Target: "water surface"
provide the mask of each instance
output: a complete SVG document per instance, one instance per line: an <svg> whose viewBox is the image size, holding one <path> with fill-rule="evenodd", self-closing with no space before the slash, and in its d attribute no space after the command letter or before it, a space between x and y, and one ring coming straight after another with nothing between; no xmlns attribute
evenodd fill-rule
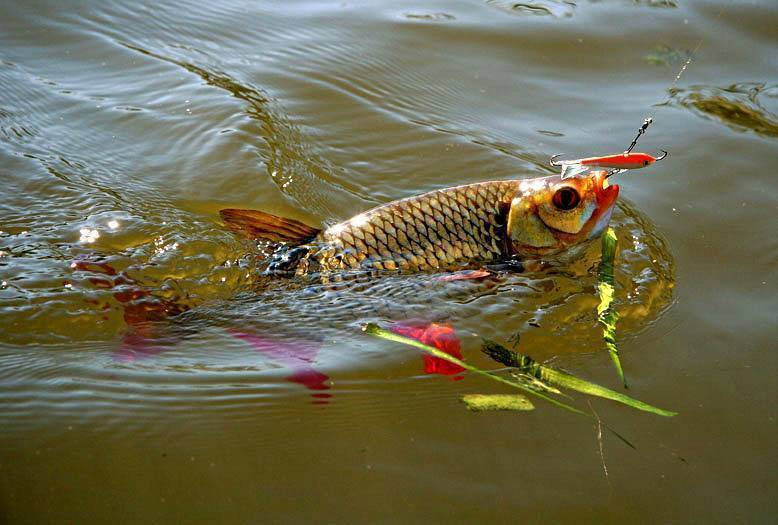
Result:
<svg viewBox="0 0 778 525"><path fill-rule="evenodd" d="M0 507L4 523L201 522L592 522L769 522L776 512L775 394L778 243L775 236L778 93L775 31L778 9L772 2L589 1L347 2L227 2L211 5L189 2L7 2L0 5ZM393 344L366 339L358 329L363 322L438 321L456 326L468 362L494 367L478 350L479 335L505 341L520 334L522 351L610 387L618 386L596 319L599 246L592 243L576 262L542 273L505 273L485 281L444 283L430 275L400 276L335 285L261 280L256 248L222 227L219 208L254 208L316 224L330 224L386 201L460 183L548 175L547 157L558 152L574 157L622 150L648 115L656 120L637 149L671 151L668 160L622 178L620 203L612 224L619 238L616 272L620 348L632 395L681 414L668 420L605 402L591 402L600 417L635 443L636 451L605 435L603 462L593 424L542 403L534 413L468 414L458 399L464 393L497 392L500 388L474 376L426 373L421 355ZM701 41L685 76L671 89L675 74Z"/></svg>

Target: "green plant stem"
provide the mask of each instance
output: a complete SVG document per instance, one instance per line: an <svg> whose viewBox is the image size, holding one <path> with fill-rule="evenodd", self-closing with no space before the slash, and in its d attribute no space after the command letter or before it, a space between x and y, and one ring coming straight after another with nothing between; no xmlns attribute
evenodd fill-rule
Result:
<svg viewBox="0 0 778 525"><path fill-rule="evenodd" d="M603 327L603 340L620 379L624 387L628 388L627 383L621 362L618 348L616 342L616 324L619 318L618 313L612 306L615 288L614 265L617 243L617 238L613 229L609 227L602 237L602 259L600 264L598 290L600 298L600 303L597 308L598 320Z"/></svg>
<svg viewBox="0 0 778 525"><path fill-rule="evenodd" d="M405 337L380 327L374 323L368 323L362 327L363 331L367 334L388 340L405 344L422 350L434 356L455 364L467 370L520 390L526 393L545 400L555 405L571 412L589 417L592 417L589 414L569 405L526 387L514 381L509 380L490 372L480 369L442 351L438 349L411 338Z"/></svg>

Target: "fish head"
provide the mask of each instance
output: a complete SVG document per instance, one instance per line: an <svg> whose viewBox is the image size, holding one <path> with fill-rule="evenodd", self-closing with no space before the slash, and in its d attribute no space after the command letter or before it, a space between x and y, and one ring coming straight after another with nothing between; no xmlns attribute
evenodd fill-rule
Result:
<svg viewBox="0 0 778 525"><path fill-rule="evenodd" d="M559 175L521 181L517 193L511 201L507 224L507 229L512 255L531 258L552 256L600 235L608 225L620 187L608 184L606 171L592 171L587 176L561 180Z"/></svg>

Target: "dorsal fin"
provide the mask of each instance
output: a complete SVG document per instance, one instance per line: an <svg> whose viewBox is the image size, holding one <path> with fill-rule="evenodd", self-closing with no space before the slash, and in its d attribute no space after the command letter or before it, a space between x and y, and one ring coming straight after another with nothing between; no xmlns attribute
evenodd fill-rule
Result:
<svg viewBox="0 0 778 525"><path fill-rule="evenodd" d="M256 210L234 209L222 209L220 215L229 229L256 239L262 239L274 242L286 242L292 244L301 244L313 239L321 230L307 225L298 221L277 216Z"/></svg>

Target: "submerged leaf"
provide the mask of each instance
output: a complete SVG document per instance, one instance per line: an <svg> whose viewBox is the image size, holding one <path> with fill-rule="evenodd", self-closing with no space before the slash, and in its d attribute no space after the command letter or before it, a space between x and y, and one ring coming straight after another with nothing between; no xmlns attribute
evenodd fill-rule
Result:
<svg viewBox="0 0 778 525"><path fill-rule="evenodd" d="M482 394L470 394L462 396L462 400L470 411L489 411L500 410L529 411L534 410L534 406L529 399L522 395L518 394L511 395L503 394L490 395Z"/></svg>
<svg viewBox="0 0 778 525"><path fill-rule="evenodd" d="M474 373L490 378L495 381L502 383L521 390L534 396L545 400L561 408L580 415L588 416L590 415L576 408L544 394L529 388L522 384L502 377L491 372L486 371L474 366L448 354L438 349L415 340L395 333L380 327L374 323L368 323L362 327L363 331L370 335L388 340L405 344L423 350L436 357L446 360Z"/></svg>
<svg viewBox="0 0 778 525"><path fill-rule="evenodd" d="M521 372L512 372L511 375L513 377L518 381L524 384L529 388L543 392L548 392L569 397L564 394L558 389L528 374Z"/></svg>
<svg viewBox="0 0 778 525"><path fill-rule="evenodd" d="M529 358L489 340L483 339L482 351L496 361L510 367L520 369L511 373L514 378L529 389L540 392L548 392L556 394L563 395L559 390L549 385L532 375L531 366L534 361Z"/></svg>
<svg viewBox="0 0 778 525"><path fill-rule="evenodd" d="M613 289L614 283L614 266L617 244L617 239L614 229L609 227L602 236L602 243L601 247L602 255L599 271L599 280L600 284L609 284ZM612 299L612 294L610 298Z"/></svg>
<svg viewBox="0 0 778 525"><path fill-rule="evenodd" d="M612 307L614 296L614 263L617 244L617 238L613 229L609 227L602 238L602 258L600 266L598 290L600 298L600 302L597 308L598 320L603 327L603 339L621 382L627 389L627 383L620 360L619 352L616 343L616 323L618 319L618 313Z"/></svg>
<svg viewBox="0 0 778 525"><path fill-rule="evenodd" d="M484 339L483 351L491 356L499 356L501 363L518 368L522 372L543 381L590 395L612 400L640 410L667 417L676 415L678 413L658 408L638 400L559 370L539 363L530 357L510 350L495 342Z"/></svg>
<svg viewBox="0 0 778 525"><path fill-rule="evenodd" d="M526 363L522 360L517 352L510 350L503 346L486 339L484 339L481 350L494 360L506 366L516 368L523 368Z"/></svg>
<svg viewBox="0 0 778 525"><path fill-rule="evenodd" d="M475 373L492 379L496 381L524 391L524 392L545 400L557 406L573 413L594 419L595 415L584 412L574 407L535 390L527 387L519 382L506 379L495 374L478 368L445 353L435 348L412 339L404 337L384 329L373 323L368 323L362 326L363 331L372 336L379 337L388 340L398 342L421 349L433 355L447 360ZM619 433L607 425L602 425L631 448L635 449L634 445Z"/></svg>
<svg viewBox="0 0 778 525"><path fill-rule="evenodd" d="M597 311L598 316L601 316L605 311L609 309L611 305L613 300L614 290L613 286L609 283L605 282L601 282L598 284L598 288L600 299L600 303L598 304Z"/></svg>
<svg viewBox="0 0 778 525"><path fill-rule="evenodd" d="M672 48L664 44L656 45L653 50L644 56L645 61L651 65L660 66L668 66L682 63L691 58L691 52Z"/></svg>

